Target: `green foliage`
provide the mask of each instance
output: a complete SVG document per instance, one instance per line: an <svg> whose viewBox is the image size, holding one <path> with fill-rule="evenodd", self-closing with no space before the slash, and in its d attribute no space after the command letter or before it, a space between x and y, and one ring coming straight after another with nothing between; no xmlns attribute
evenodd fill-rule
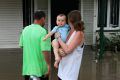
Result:
<svg viewBox="0 0 120 80"><path fill-rule="evenodd" d="M111 48L113 45L114 49L116 47L119 52L120 50L120 32L116 32L118 33L113 33L109 34L111 35L109 39L110 40Z"/></svg>
<svg viewBox="0 0 120 80"><path fill-rule="evenodd" d="M115 32L117 33L110 33L110 37L108 37L104 36L105 45L105 49L103 50L108 51L116 51L114 50L120 51L120 32ZM97 44L98 42L97 46L98 44L98 48L100 48L100 41L99 43L100 39L99 38Z"/></svg>

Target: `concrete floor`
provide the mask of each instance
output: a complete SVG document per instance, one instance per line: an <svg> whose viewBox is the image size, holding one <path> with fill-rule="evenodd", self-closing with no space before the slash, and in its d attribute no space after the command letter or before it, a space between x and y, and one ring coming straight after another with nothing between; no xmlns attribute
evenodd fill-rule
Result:
<svg viewBox="0 0 120 80"><path fill-rule="evenodd" d="M96 52L95 54L94 50L93 52L90 47L85 47L84 51L83 60L82 58L82 63L80 71L79 80L120 80L120 52L116 53L108 52L105 53L104 58L100 61L96 63L94 59L95 59ZM22 63L22 50L20 49L0 49L0 80L23 80L21 75ZM51 54L52 58L51 57L52 67L51 80L57 80L57 69L54 69L53 66L54 59L53 54Z"/></svg>
<svg viewBox="0 0 120 80"><path fill-rule="evenodd" d="M0 80L22 80L21 74L21 70L22 58L22 50L20 49L0 49Z"/></svg>

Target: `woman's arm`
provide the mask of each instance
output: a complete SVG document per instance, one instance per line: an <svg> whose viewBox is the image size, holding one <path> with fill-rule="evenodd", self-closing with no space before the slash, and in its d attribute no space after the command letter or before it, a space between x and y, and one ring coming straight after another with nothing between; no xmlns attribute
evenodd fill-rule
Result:
<svg viewBox="0 0 120 80"><path fill-rule="evenodd" d="M80 45L80 44L82 41L84 37L84 33L79 31L78 31L75 36L70 43L71 44L66 45L61 39L59 36L58 40L61 46L65 53L69 54L71 52L79 45Z"/></svg>

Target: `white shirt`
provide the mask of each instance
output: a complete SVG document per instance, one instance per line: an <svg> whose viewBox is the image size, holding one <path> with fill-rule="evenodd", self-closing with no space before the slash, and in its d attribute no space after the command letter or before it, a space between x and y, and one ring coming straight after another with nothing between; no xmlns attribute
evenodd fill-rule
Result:
<svg viewBox="0 0 120 80"><path fill-rule="evenodd" d="M64 57L63 56L59 64L58 73L58 77L63 80L77 80L78 78L80 68L83 52L83 47L82 49L80 45L78 45L77 48L75 48L73 52ZM76 31L74 31L69 39L66 44L68 45L72 39L73 39L76 33Z"/></svg>

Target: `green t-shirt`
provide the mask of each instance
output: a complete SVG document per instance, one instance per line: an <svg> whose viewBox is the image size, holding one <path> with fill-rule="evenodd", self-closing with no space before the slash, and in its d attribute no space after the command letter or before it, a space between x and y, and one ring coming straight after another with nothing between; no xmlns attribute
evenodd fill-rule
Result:
<svg viewBox="0 0 120 80"><path fill-rule="evenodd" d="M22 75L34 75L39 77L47 73L48 70L47 65L47 64L44 58L44 53L43 55L42 51L50 51L51 49L51 42L50 38L45 41L43 41L43 39L47 33L47 32L44 28L37 24L32 24L28 26L23 29L20 39L19 46L22 47L23 47L23 68Z"/></svg>

